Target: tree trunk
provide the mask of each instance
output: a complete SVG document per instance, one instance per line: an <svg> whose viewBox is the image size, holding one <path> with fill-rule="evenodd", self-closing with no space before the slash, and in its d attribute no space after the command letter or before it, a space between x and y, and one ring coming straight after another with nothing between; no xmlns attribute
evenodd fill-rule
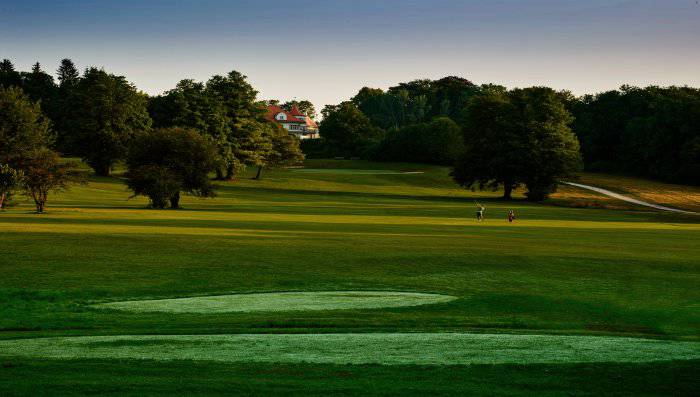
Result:
<svg viewBox="0 0 700 397"><path fill-rule="evenodd" d="M96 175L100 176L104 176L106 177L110 176L111 170L111 166L108 164L98 164L100 165L95 165L94 168Z"/></svg>
<svg viewBox="0 0 700 397"><path fill-rule="evenodd" d="M254 178L255 180L259 180L261 179L261 175L263 170L263 167L259 165L256 176Z"/></svg>
<svg viewBox="0 0 700 397"><path fill-rule="evenodd" d="M216 172L216 180L224 180L225 178L224 171L220 168L217 167Z"/></svg>
<svg viewBox="0 0 700 397"><path fill-rule="evenodd" d="M4 208L3 207L6 196L6 192L2 192L4 193L0 194L0 209Z"/></svg>
<svg viewBox="0 0 700 397"><path fill-rule="evenodd" d="M180 192L177 192L175 195L170 198L170 202L171 208L176 209L180 208L179 205L180 196Z"/></svg>
<svg viewBox="0 0 700 397"><path fill-rule="evenodd" d="M44 207L44 203L39 200L35 200L36 208L37 213L43 213Z"/></svg>
<svg viewBox="0 0 700 397"><path fill-rule="evenodd" d="M233 181L235 178L235 168L233 165L229 165L226 169L226 174L225 179L231 181Z"/></svg>
<svg viewBox="0 0 700 397"><path fill-rule="evenodd" d="M513 186L507 183L504 186L504 192L503 199L507 200L511 200L512 198L512 194Z"/></svg>

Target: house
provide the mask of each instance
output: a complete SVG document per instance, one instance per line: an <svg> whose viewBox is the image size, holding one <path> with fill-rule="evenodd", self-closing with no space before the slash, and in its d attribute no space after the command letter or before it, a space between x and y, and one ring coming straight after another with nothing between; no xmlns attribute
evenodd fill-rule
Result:
<svg viewBox="0 0 700 397"><path fill-rule="evenodd" d="M285 128L289 133L294 135L301 139L310 139L319 138L318 127L316 123L309 117L299 111L295 105L290 112L276 105L269 105L267 116L269 120L277 122Z"/></svg>

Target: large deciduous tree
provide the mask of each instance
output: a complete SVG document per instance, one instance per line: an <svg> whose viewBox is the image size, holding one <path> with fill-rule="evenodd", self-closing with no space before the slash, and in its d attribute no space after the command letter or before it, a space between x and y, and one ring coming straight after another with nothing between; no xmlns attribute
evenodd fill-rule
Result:
<svg viewBox="0 0 700 397"><path fill-rule="evenodd" d="M500 87L490 87L471 99L468 103L460 117L463 121L464 152L459 156L451 173L455 181L464 187L482 189L487 188L496 189L503 186L505 199L510 199L513 191L523 180L525 145L523 137L516 132L512 120L514 116L511 102L505 89Z"/></svg>
<svg viewBox="0 0 700 397"><path fill-rule="evenodd" d="M147 109L147 96L140 92L122 76L117 76L96 68L86 69L84 76L80 79L72 93L70 103L70 125L65 127L71 130L71 145L76 148L77 153L101 176L108 176L115 163L125 157L129 141L136 133L150 128L151 122Z"/></svg>
<svg viewBox="0 0 700 397"><path fill-rule="evenodd" d="M127 161L127 183L136 195L143 195L149 197L152 207L161 209L170 204L170 208L179 208L180 194L184 192L200 197L214 197L214 187L209 178L209 173L214 171L217 161L217 148L211 138L200 134L195 130L176 127L155 129L151 131L139 133L132 142Z"/></svg>
<svg viewBox="0 0 700 397"><path fill-rule="evenodd" d="M526 198L535 201L541 201L554 191L559 180L570 176L580 168L581 163L578 140L569 127L572 117L565 107L559 94L550 88L536 87L507 91L498 87L486 87L481 93L470 100L463 115L465 150L451 173L456 182L466 187L493 188L503 185L505 198L510 198L513 189L521 183L527 186Z"/></svg>
<svg viewBox="0 0 700 397"><path fill-rule="evenodd" d="M533 87L522 89L515 89L510 92L514 113L511 121L516 129L516 134L524 136L526 145L524 177L523 181L527 188L526 198L535 201L540 201L548 197L550 193L556 191L557 183L562 179L573 176L582 166L579 143L577 138L569 126L573 119L556 91L546 87Z"/></svg>

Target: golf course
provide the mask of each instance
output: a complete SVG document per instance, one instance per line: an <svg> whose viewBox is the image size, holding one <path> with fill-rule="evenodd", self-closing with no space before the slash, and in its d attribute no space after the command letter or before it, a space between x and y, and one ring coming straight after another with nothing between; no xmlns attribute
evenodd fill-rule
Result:
<svg viewBox="0 0 700 397"><path fill-rule="evenodd" d="M700 215L675 213L636 205L568 185L543 203L529 203L517 189L512 201L501 200L502 191L460 189L450 177L448 166L344 160L306 160L300 168L265 170L263 179L253 180L254 168L230 182L218 182L216 198L182 197L181 209L151 210L145 197L131 197L120 168L110 177L96 177L83 165L88 182L49 197L44 214L36 214L32 201L19 194L0 217L0 395L279 395L296 396L353 395L697 395L700 385ZM581 179L626 194L641 191L639 197L650 202L655 197L642 194L649 181L588 173ZM660 204L695 211L698 189L686 187L676 196L670 184ZM485 207L484 221L475 220L476 201ZM515 222L506 221L507 210L515 210Z"/></svg>

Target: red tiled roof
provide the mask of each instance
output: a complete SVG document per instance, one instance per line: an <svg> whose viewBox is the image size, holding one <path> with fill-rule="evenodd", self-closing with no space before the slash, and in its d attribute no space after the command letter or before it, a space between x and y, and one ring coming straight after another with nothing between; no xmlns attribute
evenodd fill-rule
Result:
<svg viewBox="0 0 700 397"><path fill-rule="evenodd" d="M268 109L267 118L272 121L288 123L301 124L305 124L309 127L314 129L318 128L316 123L309 117L308 117L299 111L296 106L292 108L292 111L287 111L279 106L275 105L268 105ZM287 120L276 120L275 116L280 113L284 113L287 117ZM304 120L299 119L299 117L304 118Z"/></svg>

